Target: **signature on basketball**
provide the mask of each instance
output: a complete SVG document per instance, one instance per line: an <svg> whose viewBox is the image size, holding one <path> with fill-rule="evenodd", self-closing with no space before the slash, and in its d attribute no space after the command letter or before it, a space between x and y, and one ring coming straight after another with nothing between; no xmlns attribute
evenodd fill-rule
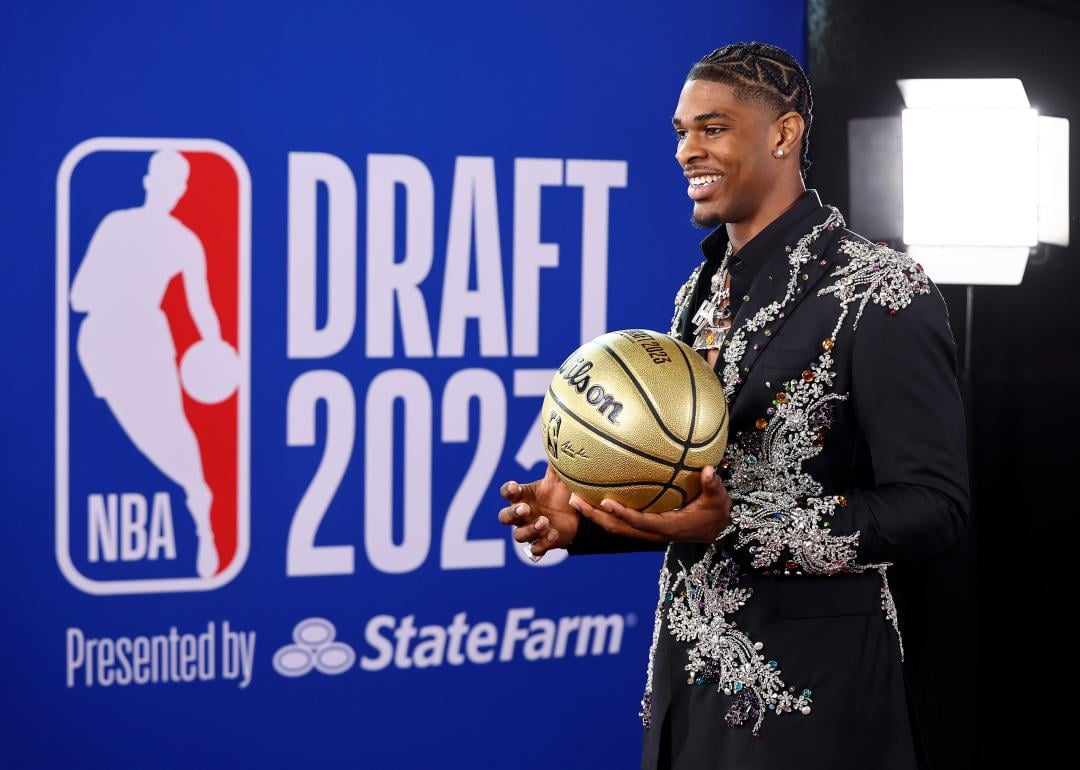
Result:
<svg viewBox="0 0 1080 770"><path fill-rule="evenodd" d="M591 459L583 447L579 448L574 448L568 439L559 446L566 456L576 459Z"/></svg>

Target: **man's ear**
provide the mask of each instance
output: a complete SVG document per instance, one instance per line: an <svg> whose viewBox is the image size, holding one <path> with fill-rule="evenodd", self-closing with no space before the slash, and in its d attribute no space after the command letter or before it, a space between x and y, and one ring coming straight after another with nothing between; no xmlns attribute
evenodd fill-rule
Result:
<svg viewBox="0 0 1080 770"><path fill-rule="evenodd" d="M797 155L805 127L804 119L798 112L789 111L779 116L774 122L775 133L774 138L774 145L771 149L774 155L778 149L783 149L785 155Z"/></svg>

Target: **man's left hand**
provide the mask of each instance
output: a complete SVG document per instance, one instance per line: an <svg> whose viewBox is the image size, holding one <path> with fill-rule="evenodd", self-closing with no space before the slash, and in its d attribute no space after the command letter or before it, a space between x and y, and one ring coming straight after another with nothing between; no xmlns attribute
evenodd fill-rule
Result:
<svg viewBox="0 0 1080 770"><path fill-rule="evenodd" d="M702 492L683 508L661 513L644 513L630 509L609 498L604 498L597 508L575 495L571 495L570 504L582 514L611 533L657 542L712 542L731 522L731 497L716 473L714 466L705 466L701 473Z"/></svg>

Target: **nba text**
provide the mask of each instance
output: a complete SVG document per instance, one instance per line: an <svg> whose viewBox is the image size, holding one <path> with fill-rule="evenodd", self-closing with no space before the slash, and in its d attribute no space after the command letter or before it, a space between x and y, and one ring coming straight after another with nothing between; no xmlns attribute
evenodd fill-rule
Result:
<svg viewBox="0 0 1080 770"><path fill-rule="evenodd" d="M170 495L166 492L155 492L149 505L146 496L139 493L89 494L87 500L88 561L133 561L177 558Z"/></svg>

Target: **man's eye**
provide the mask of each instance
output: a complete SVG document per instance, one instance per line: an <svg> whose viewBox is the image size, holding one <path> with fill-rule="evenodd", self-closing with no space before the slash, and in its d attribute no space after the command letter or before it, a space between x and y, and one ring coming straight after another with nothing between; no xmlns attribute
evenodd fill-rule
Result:
<svg viewBox="0 0 1080 770"><path fill-rule="evenodd" d="M726 127L715 126L707 127L706 132L713 135L718 134L727 130Z"/></svg>
<svg viewBox="0 0 1080 770"><path fill-rule="evenodd" d="M678 131L678 130L674 132L675 141L682 141L685 137L685 131Z"/></svg>

